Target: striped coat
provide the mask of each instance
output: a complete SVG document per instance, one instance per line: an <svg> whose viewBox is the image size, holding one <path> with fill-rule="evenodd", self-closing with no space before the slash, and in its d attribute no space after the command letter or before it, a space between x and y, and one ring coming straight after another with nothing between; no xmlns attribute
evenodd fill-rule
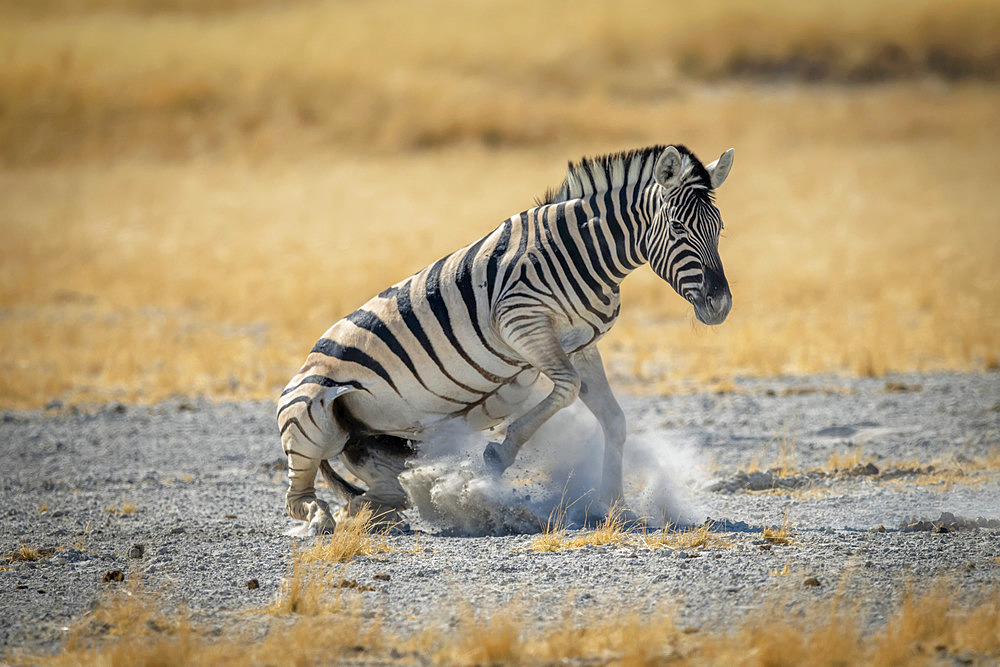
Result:
<svg viewBox="0 0 1000 667"><path fill-rule="evenodd" d="M316 500L312 482L319 469L347 501L347 511L365 502L390 515L407 504L396 477L417 440L440 422L459 418L478 431L515 417L503 443L492 443L484 454L488 465L499 474L513 462L519 448L546 419L580 395L605 429L605 484L601 494L609 503L621 500L621 445L624 440L624 416L610 392L595 344L614 325L620 310L619 285L626 275L646 261L692 304L700 319L709 323L723 320L731 302L716 247L721 223L710 192L724 180L731 164L731 151L706 168L683 146L656 147L571 163L565 182L540 205L507 219L489 234L381 292L324 333L279 399L278 419L290 472L288 507L292 517L309 521L315 530L329 529L333 521L324 502ZM365 491L346 482L324 461L336 456L369 486ZM524 404L542 374L553 384L550 394L535 406Z"/></svg>

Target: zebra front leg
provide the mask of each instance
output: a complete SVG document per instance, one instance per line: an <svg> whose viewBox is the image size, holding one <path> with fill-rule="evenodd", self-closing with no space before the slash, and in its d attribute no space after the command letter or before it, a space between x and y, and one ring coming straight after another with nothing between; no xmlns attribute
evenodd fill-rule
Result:
<svg viewBox="0 0 1000 667"><path fill-rule="evenodd" d="M551 322L547 317L528 319L522 317L507 326L502 326L501 333L510 347L553 382L553 388L549 395L509 426L503 443L490 443L483 452L484 460L488 469L497 475L502 474L513 462L524 443L554 414L574 401L580 390L580 378L558 340Z"/></svg>
<svg viewBox="0 0 1000 667"><path fill-rule="evenodd" d="M604 437L604 457L600 501L609 509L616 505L624 511L623 475L622 468L624 444L626 437L626 422L624 413L614 396L606 377L601 356L595 344L573 355L572 361L581 377L580 399L595 417L601 426Z"/></svg>

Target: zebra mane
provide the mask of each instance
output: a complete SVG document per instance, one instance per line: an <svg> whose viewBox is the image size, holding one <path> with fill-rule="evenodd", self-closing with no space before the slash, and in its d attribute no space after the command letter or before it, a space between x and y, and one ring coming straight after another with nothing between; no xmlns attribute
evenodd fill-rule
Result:
<svg viewBox="0 0 1000 667"><path fill-rule="evenodd" d="M632 184L644 177L648 177L653 164L667 146L655 145L648 147L593 157L585 157L576 163L569 161L566 178L558 188L546 190L543 198L536 200L538 205L553 204ZM684 183L692 187L702 189L707 197L712 198L711 179L706 169L694 154L683 144L673 144L686 163Z"/></svg>

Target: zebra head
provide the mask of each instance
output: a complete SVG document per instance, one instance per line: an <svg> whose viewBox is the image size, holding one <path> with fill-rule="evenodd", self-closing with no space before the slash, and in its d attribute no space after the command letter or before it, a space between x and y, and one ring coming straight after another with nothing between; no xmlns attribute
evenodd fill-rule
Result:
<svg viewBox="0 0 1000 667"><path fill-rule="evenodd" d="M704 166L684 146L667 146L654 164L653 175L657 187L652 188L653 217L645 238L649 263L654 272L671 285L679 295L692 304L698 321L709 325L720 324L726 319L731 307L731 295L718 252L718 239L723 226L720 214L712 199L712 191L725 181L733 163L733 149L729 149L716 161Z"/></svg>

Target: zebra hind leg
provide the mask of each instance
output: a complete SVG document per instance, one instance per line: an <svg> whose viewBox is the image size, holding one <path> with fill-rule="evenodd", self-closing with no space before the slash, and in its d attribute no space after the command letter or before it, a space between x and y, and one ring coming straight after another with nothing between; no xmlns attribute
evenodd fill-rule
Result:
<svg viewBox="0 0 1000 667"><path fill-rule="evenodd" d="M365 490L360 488L346 480L335 471L328 460L324 459L320 464L320 471L324 479L327 483L341 498L345 503L349 503L353 498L363 494Z"/></svg>
<svg viewBox="0 0 1000 667"><path fill-rule="evenodd" d="M401 513L410 504L398 478L400 473L404 470L407 460L416 453L409 440L403 438L379 434L359 434L351 437L345 446L342 458L347 468L368 485L368 490L351 498L341 512L352 516L367 506L373 514L373 524L403 531L409 530Z"/></svg>
<svg viewBox="0 0 1000 667"><path fill-rule="evenodd" d="M332 393L336 388L329 389L316 384L302 385L294 394L283 396L279 404L278 419L283 450L287 458L289 486L286 495L286 507L291 518L307 522L309 535L332 533L336 525L328 504L317 496L314 484L317 473L322 470L325 460L340 453L347 439L347 434L334 417L330 405L338 394ZM340 486L333 484L335 490L340 490Z"/></svg>

